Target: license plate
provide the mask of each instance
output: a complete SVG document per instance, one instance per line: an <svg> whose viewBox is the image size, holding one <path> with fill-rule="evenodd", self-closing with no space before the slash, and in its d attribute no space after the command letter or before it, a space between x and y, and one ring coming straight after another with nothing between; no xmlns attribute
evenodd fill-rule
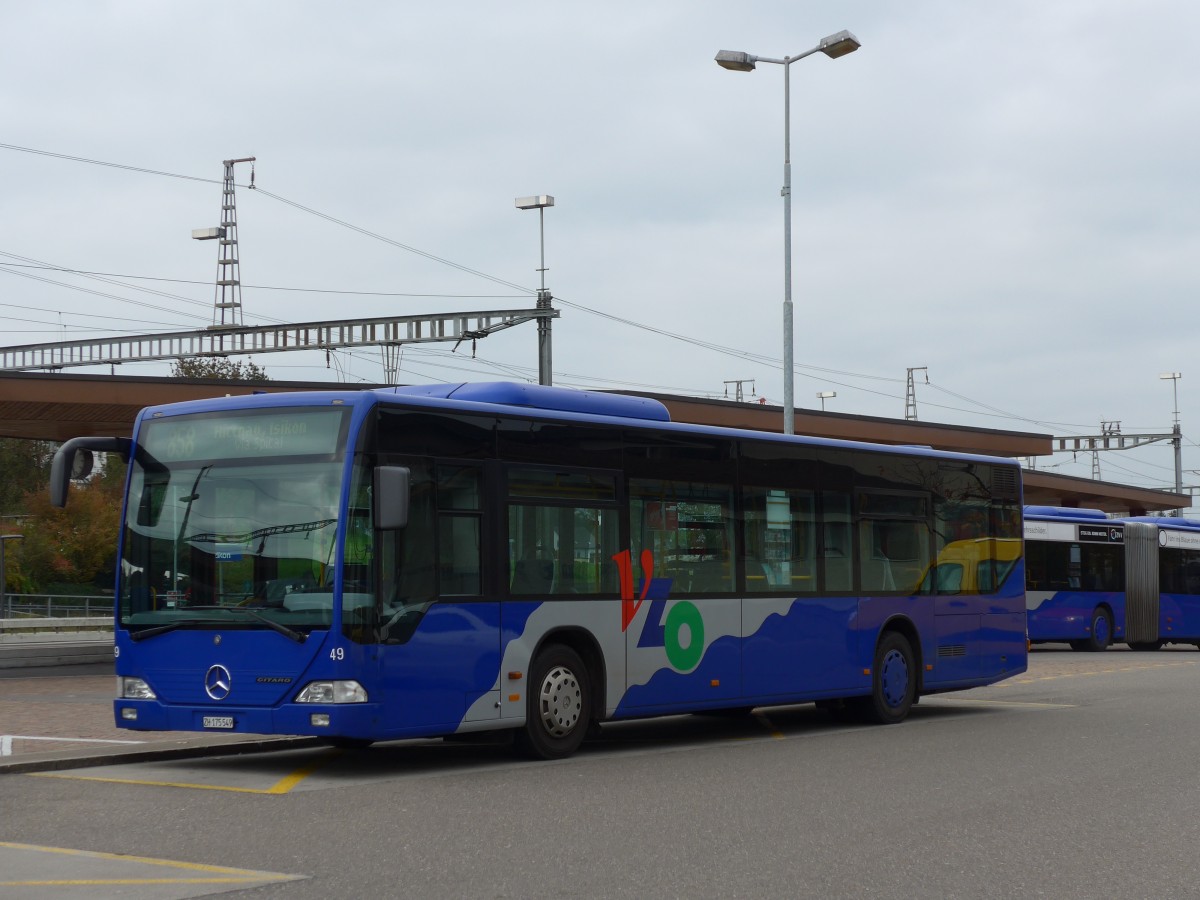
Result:
<svg viewBox="0 0 1200 900"><path fill-rule="evenodd" d="M234 729L234 719L230 716L205 716L202 720L202 728L225 729Z"/></svg>

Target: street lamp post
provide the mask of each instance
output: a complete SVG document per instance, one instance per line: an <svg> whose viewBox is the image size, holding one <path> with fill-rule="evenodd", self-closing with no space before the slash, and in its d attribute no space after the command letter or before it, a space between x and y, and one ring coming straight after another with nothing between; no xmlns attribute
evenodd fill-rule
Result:
<svg viewBox="0 0 1200 900"><path fill-rule="evenodd" d="M1182 494L1182 466L1181 451L1182 439L1177 394L1177 388L1178 380L1182 377L1180 371L1160 374L1160 380L1173 380L1173 421L1172 442L1174 451L1175 489L1177 494ZM1176 510L1175 515L1182 516L1182 511Z"/></svg>
<svg viewBox="0 0 1200 900"><path fill-rule="evenodd" d="M835 398L838 394L834 391L822 391L815 394L821 403L821 410L825 411L825 400Z"/></svg>
<svg viewBox="0 0 1200 900"><path fill-rule="evenodd" d="M782 190L784 201L784 304L783 317L784 347L784 434L794 434L793 309L792 299L790 118L790 64L820 51L834 60L858 49L862 45L851 32L844 30L822 39L816 47L796 55L777 59L758 56L740 51L719 51L714 60L721 66L732 71L752 72L758 62L783 65L784 71L784 184Z"/></svg>
<svg viewBox="0 0 1200 900"><path fill-rule="evenodd" d="M11 617L11 612L8 607L6 587L5 548L5 543L10 540L22 540L25 535L19 534L5 534L0 536L0 613L5 618Z"/></svg>
<svg viewBox="0 0 1200 900"><path fill-rule="evenodd" d="M555 205L554 197L549 195L536 195L527 197L516 198L514 202L517 209L537 209L539 214L540 262L539 272L541 277L540 287L537 293L537 310L550 310L551 295L545 286L544 209ZM539 385L552 385L552 358L551 321L549 315L545 314L538 318L538 343Z"/></svg>

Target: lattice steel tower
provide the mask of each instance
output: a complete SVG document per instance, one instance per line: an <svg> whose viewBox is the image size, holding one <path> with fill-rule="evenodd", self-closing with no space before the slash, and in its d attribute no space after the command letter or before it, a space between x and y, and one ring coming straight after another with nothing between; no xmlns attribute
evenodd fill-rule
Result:
<svg viewBox="0 0 1200 900"><path fill-rule="evenodd" d="M249 188L254 189L254 157L223 161L224 171L221 224L218 229L208 229L203 237L216 238L219 242L219 253L214 302L213 329L243 327L240 267L238 243L234 167L237 163L250 162L252 167Z"/></svg>
<svg viewBox="0 0 1200 900"><path fill-rule="evenodd" d="M918 421L915 391L914 372L925 372L925 384L929 383L927 367L912 367L907 369L907 376L905 410L905 421Z"/></svg>

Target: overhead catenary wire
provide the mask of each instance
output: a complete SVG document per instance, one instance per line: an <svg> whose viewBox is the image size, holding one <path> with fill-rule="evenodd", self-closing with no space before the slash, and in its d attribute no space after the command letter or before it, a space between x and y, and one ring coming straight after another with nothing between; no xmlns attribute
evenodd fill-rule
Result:
<svg viewBox="0 0 1200 900"><path fill-rule="evenodd" d="M388 237L300 203L255 185L254 196L264 197L418 256L529 296L536 295L536 291ZM716 353L765 365L782 371L782 361L759 354L728 347L622 317L557 296L555 300L569 308ZM106 161L0 142L1 149L143 174L209 184L223 184L222 180ZM1008 412L937 385L930 386L975 407L971 409L927 402L923 405L938 409L1032 424L1042 427L1078 428L1085 429L1090 426L1050 422ZM796 375L834 384L840 387L899 401L902 396L843 381L832 381L830 376L876 382L900 383L903 379L801 365L794 367ZM51 283L162 311L161 307L44 279ZM329 293L365 294L383 296L433 296L462 297L469 295L414 295L379 292L357 292L329 290ZM110 277L145 278L149 276L112 276L87 273L81 270L77 273L104 279ZM184 302L206 306L210 305L187 298L173 297ZM32 275L0 267L0 271L37 278ZM284 321L260 315L253 318L266 322ZM121 285L136 290L145 290L133 285ZM183 279L163 279L185 283ZM289 290L266 287L272 290Z"/></svg>
<svg viewBox="0 0 1200 900"><path fill-rule="evenodd" d="M442 299L524 299L525 294L480 294L374 291L328 288L309 288L290 286L263 285L244 283L243 287L256 290L339 295ZM211 280L186 279L84 270L46 264L26 264L4 263L9 267L36 269L87 276L99 276L122 279L155 281L168 283L189 284L208 287L212 286ZM13 256L0 250L0 256ZM203 301L187 301L199 303Z"/></svg>
<svg viewBox="0 0 1200 900"><path fill-rule="evenodd" d="M536 295L536 290L497 277L401 242L287 198L256 185L254 195L266 197L350 230L454 269L518 291L525 295ZM761 355L726 347L608 313L556 296L560 303L571 308L712 351L744 359L754 360L782 369L781 362ZM8 144L0 144L0 148L140 173L214 184L224 184L217 179L184 175L143 167L116 163ZM867 380L898 381L884 376L845 372L817 367L800 367L825 374L835 374ZM892 395L851 385L843 385L849 389L860 390L891 398Z"/></svg>
<svg viewBox="0 0 1200 900"><path fill-rule="evenodd" d="M30 273L12 271L0 264L0 271L8 272L19 276L109 299L160 312L169 312L194 318L203 321L205 317L176 310L172 310L155 304L140 301L110 293L76 285L70 285Z"/></svg>

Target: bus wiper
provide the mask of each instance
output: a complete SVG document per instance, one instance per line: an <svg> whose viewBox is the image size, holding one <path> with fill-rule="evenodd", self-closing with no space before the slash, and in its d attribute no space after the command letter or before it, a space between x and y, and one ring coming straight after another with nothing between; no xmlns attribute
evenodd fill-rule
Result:
<svg viewBox="0 0 1200 900"><path fill-rule="evenodd" d="M280 623L262 615L251 609L244 607L212 605L204 606L187 606L187 610L223 610L229 612L243 613L266 625L277 632L299 643L304 643L308 637L304 634L294 630Z"/></svg>
<svg viewBox="0 0 1200 900"><path fill-rule="evenodd" d="M217 625L224 624L223 620L213 619L180 619L166 624L130 633L130 640L139 641L161 635L185 626L204 625Z"/></svg>
<svg viewBox="0 0 1200 900"><path fill-rule="evenodd" d="M246 613L256 620L265 624L277 632L293 640L298 643L304 643L307 637L306 635L258 613L254 610L242 608L235 608L240 612Z"/></svg>

